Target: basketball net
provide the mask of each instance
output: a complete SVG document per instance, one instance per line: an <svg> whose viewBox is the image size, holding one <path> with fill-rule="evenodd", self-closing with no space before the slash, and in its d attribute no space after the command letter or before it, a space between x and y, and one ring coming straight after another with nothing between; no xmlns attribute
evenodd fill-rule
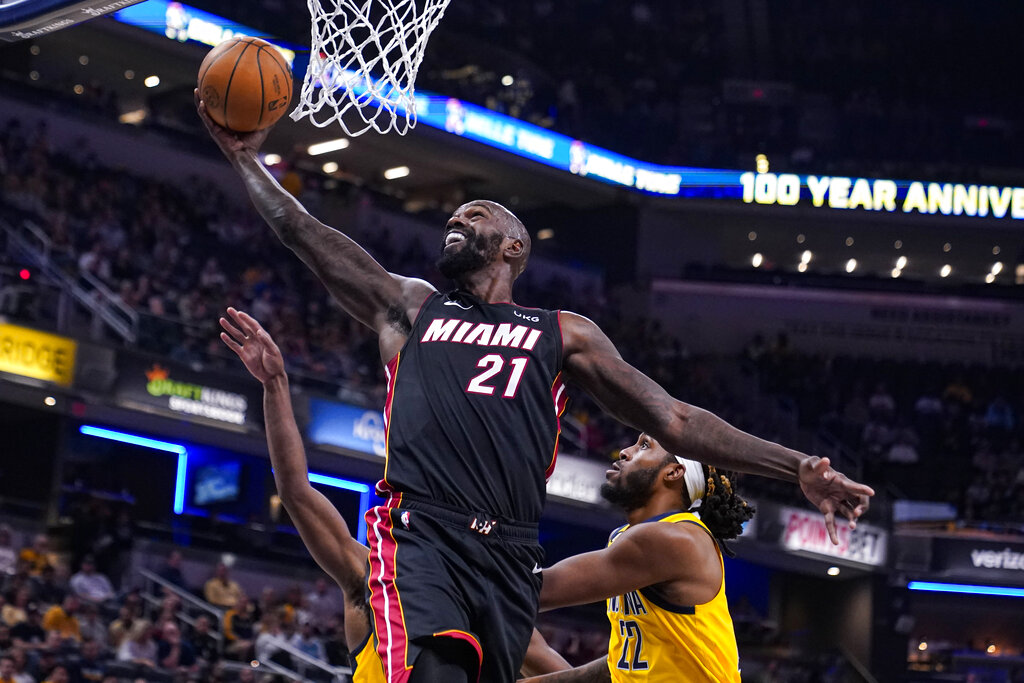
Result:
<svg viewBox="0 0 1024 683"><path fill-rule="evenodd" d="M290 115L295 122L307 116L315 126L326 127L336 121L349 136L357 136L371 129L383 134L393 130L402 136L416 124L415 78L423 58L428 38L439 22L450 0L308 0L312 21L310 61L302 87L299 104Z"/></svg>

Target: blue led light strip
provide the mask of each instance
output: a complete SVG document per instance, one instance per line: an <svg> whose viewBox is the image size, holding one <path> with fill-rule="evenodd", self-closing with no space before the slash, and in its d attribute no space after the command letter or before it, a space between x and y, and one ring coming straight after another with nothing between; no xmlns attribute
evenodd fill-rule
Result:
<svg viewBox="0 0 1024 683"><path fill-rule="evenodd" d="M178 454L174 496L174 514L183 514L186 482L188 466L188 453L185 446L118 431L83 424L80 428L80 433L86 435L171 453ZM357 535L359 542L366 544L366 528L365 515L369 506L370 487L365 484L323 474L309 472L309 482L360 493L359 516Z"/></svg>
<svg viewBox="0 0 1024 683"><path fill-rule="evenodd" d="M1009 597L1024 597L1024 588L1013 588L1009 587L943 583L919 581L910 581L907 586L910 590L978 595Z"/></svg>
<svg viewBox="0 0 1024 683"><path fill-rule="evenodd" d="M184 510L184 500L187 472L187 450L183 445L162 441L128 433L122 432L86 425L82 425L79 430L82 434L166 452L178 454L175 484L173 509L176 514L182 514Z"/></svg>

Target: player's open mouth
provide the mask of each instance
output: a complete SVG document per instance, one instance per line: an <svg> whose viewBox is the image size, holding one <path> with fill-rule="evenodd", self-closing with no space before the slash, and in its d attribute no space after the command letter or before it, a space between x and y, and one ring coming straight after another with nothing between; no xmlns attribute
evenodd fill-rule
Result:
<svg viewBox="0 0 1024 683"><path fill-rule="evenodd" d="M445 235L443 246L446 248L452 245L466 241L467 235L457 230L452 230Z"/></svg>
<svg viewBox="0 0 1024 683"><path fill-rule="evenodd" d="M614 475L620 473L620 467L618 462L615 462L606 472L606 479L610 478Z"/></svg>

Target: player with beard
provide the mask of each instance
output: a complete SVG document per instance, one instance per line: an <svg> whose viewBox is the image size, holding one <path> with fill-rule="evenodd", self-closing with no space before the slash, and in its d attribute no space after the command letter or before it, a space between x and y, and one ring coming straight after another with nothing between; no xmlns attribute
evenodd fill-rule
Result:
<svg viewBox="0 0 1024 683"><path fill-rule="evenodd" d="M528 679L529 683L628 683L639 681L654 683L740 683L737 646L725 595L723 553L731 554L722 543L739 535L755 510L734 493L728 477L689 459L673 455L647 434L641 434L636 444L623 450L601 488L602 496L625 511L628 523L612 532L606 549L571 557L543 571L542 610L606 599L611 631L608 656L576 669Z"/></svg>
<svg viewBox="0 0 1024 683"><path fill-rule="evenodd" d="M270 129L238 135L213 123L196 93L200 118L243 181L253 203L277 236L313 270L341 306L376 333L389 387L385 406L387 461L378 489L388 502L367 512L370 545L368 593L378 653L390 682L511 681L527 647L537 607L542 551L537 541L537 525L545 499L545 480L554 468L561 412L566 402L563 380L574 382L619 420L649 433L675 452L685 452L717 466L799 482L807 496L823 512L834 541L836 513L853 521L866 509L871 490L834 471L828 462L745 434L708 412L671 398L660 386L624 361L602 331L592 321L573 313L526 308L513 302L512 285L527 265L531 240L521 221L499 204L480 200L461 205L447 221L441 239L440 271L455 282L456 289L442 294L422 280L389 273L349 237L312 217L263 167L257 154Z"/></svg>
<svg viewBox="0 0 1024 683"><path fill-rule="evenodd" d="M372 633L372 617L365 593L367 578L367 548L353 537L346 522L326 497L310 485L304 446L294 416L283 357L277 345L257 321L245 313L229 307L226 318L220 318L222 341L239 356L248 370L264 386L264 414L269 454L276 486L282 502L308 550L320 567L332 577L343 592L345 639L352 658L354 683L380 683L385 680L383 665L377 654ZM568 663L548 646L540 634L535 630L521 668L528 675L568 669Z"/></svg>

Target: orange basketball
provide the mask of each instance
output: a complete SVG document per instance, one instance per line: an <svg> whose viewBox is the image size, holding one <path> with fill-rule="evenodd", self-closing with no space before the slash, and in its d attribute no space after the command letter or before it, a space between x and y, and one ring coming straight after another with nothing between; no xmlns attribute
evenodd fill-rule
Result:
<svg viewBox="0 0 1024 683"><path fill-rule="evenodd" d="M208 113L215 122L236 132L249 132L266 128L276 123L289 108L293 88L290 68L281 53L270 43L254 37L237 37L223 41L209 52L201 64L198 81L199 92Z"/></svg>

